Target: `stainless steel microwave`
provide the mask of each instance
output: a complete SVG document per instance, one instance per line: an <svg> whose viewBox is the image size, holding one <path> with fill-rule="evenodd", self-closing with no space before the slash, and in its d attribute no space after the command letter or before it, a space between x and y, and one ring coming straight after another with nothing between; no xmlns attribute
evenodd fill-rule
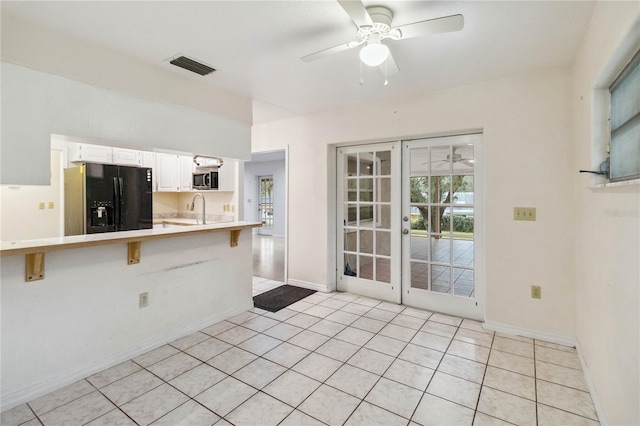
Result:
<svg viewBox="0 0 640 426"><path fill-rule="evenodd" d="M219 174L218 170L202 172L204 171L196 172L192 173L192 185L193 189L198 190L215 190L219 189Z"/></svg>

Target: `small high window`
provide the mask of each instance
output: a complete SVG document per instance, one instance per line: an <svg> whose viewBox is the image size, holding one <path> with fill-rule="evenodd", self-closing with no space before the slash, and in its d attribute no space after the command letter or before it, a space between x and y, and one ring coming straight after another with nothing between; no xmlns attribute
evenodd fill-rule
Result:
<svg viewBox="0 0 640 426"><path fill-rule="evenodd" d="M640 51L638 51L630 62L615 80L609 88L610 94L610 181L620 181L640 178Z"/></svg>

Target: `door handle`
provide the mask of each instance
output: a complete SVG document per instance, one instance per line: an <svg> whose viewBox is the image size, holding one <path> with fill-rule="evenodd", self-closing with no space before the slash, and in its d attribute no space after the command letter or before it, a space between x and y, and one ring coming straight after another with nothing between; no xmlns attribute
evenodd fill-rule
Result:
<svg viewBox="0 0 640 426"><path fill-rule="evenodd" d="M410 231L408 229L404 229L402 232L404 235L409 234Z"/></svg>

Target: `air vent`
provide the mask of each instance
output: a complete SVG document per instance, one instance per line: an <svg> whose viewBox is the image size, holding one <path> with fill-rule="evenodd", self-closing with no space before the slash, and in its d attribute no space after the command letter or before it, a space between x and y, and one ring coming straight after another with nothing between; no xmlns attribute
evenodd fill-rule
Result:
<svg viewBox="0 0 640 426"><path fill-rule="evenodd" d="M177 66L187 70L198 74L204 76L212 73L217 70L206 65L196 61L188 58L184 56L180 56L170 61L170 63Z"/></svg>

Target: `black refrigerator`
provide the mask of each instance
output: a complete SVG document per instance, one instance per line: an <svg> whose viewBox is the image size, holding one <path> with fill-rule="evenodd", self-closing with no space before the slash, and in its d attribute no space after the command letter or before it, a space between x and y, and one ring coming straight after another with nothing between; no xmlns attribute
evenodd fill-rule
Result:
<svg viewBox="0 0 640 426"><path fill-rule="evenodd" d="M152 229L152 170L148 168L87 163L76 167L64 169L65 215L65 235L75 235L145 229Z"/></svg>

